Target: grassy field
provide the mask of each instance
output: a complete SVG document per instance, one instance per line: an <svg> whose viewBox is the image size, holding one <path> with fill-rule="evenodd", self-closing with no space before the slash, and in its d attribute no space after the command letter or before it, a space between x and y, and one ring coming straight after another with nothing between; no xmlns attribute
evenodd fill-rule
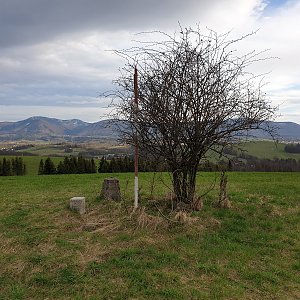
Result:
<svg viewBox="0 0 300 300"><path fill-rule="evenodd" d="M282 143L275 143L271 141L256 141L251 142L247 142L241 147L247 151L246 153L253 156L260 158L264 158L271 159L277 158L282 159L293 158L297 160L300 159L300 153L288 153L284 151L284 148L286 144Z"/></svg>
<svg viewBox="0 0 300 300"><path fill-rule="evenodd" d="M247 142L241 145L241 148L245 150L247 154L260 158L266 158L271 159L278 158L282 159L293 158L299 161L300 157L300 153L293 154L284 152L285 143L276 143L269 141L260 141L254 142ZM63 154L64 155L70 155L63 152L63 150L58 150L56 145L43 145L38 145L32 148L28 148L26 151L36 154L40 156L24 156L23 159L26 164L27 168L27 175L37 175L38 171L39 163L41 159L45 159L49 155L57 167L59 161L63 160ZM99 149L106 149L106 151L111 151L108 149L117 149L119 146L115 145L111 143L111 144L100 143L98 146ZM95 144L88 144L84 147L90 147L97 150L97 146ZM72 155L78 154L78 151L83 151L87 148L76 148L76 151ZM218 156L215 154L211 154L212 160L215 160ZM62 157L53 157L53 155L61 155ZM0 155L0 159L5 156ZM122 148L124 146L120 146Z"/></svg>
<svg viewBox="0 0 300 300"><path fill-rule="evenodd" d="M300 299L300 173L230 173L228 190L233 206L230 210L215 209L213 205L218 193L217 186L205 196L203 210L188 216L184 223L176 222L172 214L165 219L147 199L151 196L151 174L140 174L142 209L134 213L131 211L133 178L132 174L114 174L120 181L124 201L106 203L97 197L106 174L8 177L0 178L0 299ZM86 215L80 216L67 208L70 196L86 196L88 206ZM162 201L169 185L168 174L156 175L153 197ZM215 179L214 173L203 173L198 176L198 194L204 193Z"/></svg>
<svg viewBox="0 0 300 300"><path fill-rule="evenodd" d="M32 147L27 148L24 152L28 152L38 156L62 156L69 155L64 152L64 147L63 147L59 145L51 145L45 144L47 145L36 145ZM71 154L77 156L79 152L85 150L84 148L75 148Z"/></svg>
<svg viewBox="0 0 300 300"><path fill-rule="evenodd" d="M75 143L61 142L54 142L28 141L24 140L20 141L6 141L0 142L0 149L3 148L12 150L12 149L21 155L24 153L29 153L38 156L48 156L52 157L70 155L78 156L80 152L81 153L87 153L92 152L92 155L98 156L112 154L126 154L130 151L130 147L119 142L119 141L112 139L101 139L97 140L93 140L82 142ZM70 152L65 152L66 148L72 151Z"/></svg>

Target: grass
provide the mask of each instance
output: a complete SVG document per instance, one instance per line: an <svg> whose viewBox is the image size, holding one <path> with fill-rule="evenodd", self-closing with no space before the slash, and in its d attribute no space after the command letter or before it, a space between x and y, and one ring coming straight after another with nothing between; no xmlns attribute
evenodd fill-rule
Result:
<svg viewBox="0 0 300 300"><path fill-rule="evenodd" d="M140 178L141 205L145 207L145 214L133 214L129 208L132 203L133 174L114 174L120 181L122 194L126 200L119 203L105 202L97 197L106 174L10 177L0 178L0 299L213 299L300 299L300 244L299 240L300 224L300 173L229 173L229 194L234 207L228 211L214 208L213 204L218 192L217 187L204 197L204 209L190 216L192 222L181 224L167 221L146 201L150 197L151 183L151 174L141 173ZM87 201L87 214L81 216L67 209L69 197L84 195ZM166 193L170 180L167 174L157 175L154 190L154 198L161 199ZM214 173L203 173L198 176L198 194L204 193L214 180ZM158 228L150 225L160 220Z"/></svg>
<svg viewBox="0 0 300 300"><path fill-rule="evenodd" d="M22 141L6 141L0 142L0 148L15 149L20 146L25 146L20 149L15 151L21 155L21 153L26 152L33 154L37 156L48 156L52 157L69 155L70 154L76 156L81 152L95 152L103 154L118 153L128 153L129 147L123 144L120 144L117 140L113 139L101 138L102 139L91 140L83 142L84 141L74 143L64 141L49 142L21 140ZM72 148L73 151L69 154L65 152L65 148Z"/></svg>
<svg viewBox="0 0 300 300"><path fill-rule="evenodd" d="M28 152L38 156L62 156L69 155L64 152L64 147L60 145L46 144L44 145L36 145L32 147L30 147L24 150L21 151L26 152ZM79 152L86 150L83 148L74 148L73 152L69 154L77 156Z"/></svg>
<svg viewBox="0 0 300 300"><path fill-rule="evenodd" d="M246 153L253 156L260 158L273 159L275 158L284 159L292 158L297 160L300 159L300 153L288 153L284 151L285 143L275 143L271 141L250 141L252 142L247 142L241 147L247 151Z"/></svg>

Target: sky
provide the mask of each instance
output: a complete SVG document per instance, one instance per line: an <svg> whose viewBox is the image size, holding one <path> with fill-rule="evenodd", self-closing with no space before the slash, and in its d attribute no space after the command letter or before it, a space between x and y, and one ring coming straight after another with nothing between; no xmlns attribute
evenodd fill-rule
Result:
<svg viewBox="0 0 300 300"><path fill-rule="evenodd" d="M99 95L113 88L112 81L119 76L119 69L124 65L124 61L110 50L125 49L133 46L139 32L158 30L173 34L179 31L179 23L184 27L210 28L221 34L230 31L230 37L237 37L258 30L255 34L243 41L240 47L246 51L253 50L262 51L268 49L268 56L275 58L257 63L253 70L259 74L266 73L264 90L274 106L279 106L277 121L288 121L300 123L300 0L150 0L0 0L0 121L18 121L33 116L41 116L65 119L79 119L89 122L95 122L107 117L109 99L102 99Z"/></svg>

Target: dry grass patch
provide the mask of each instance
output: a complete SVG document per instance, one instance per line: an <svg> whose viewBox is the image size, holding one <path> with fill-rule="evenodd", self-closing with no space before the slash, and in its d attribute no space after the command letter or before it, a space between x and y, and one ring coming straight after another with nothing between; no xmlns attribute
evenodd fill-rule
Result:
<svg viewBox="0 0 300 300"><path fill-rule="evenodd" d="M134 221L136 223L136 227L142 229L154 230L155 231L159 229L160 230L168 229L169 225L168 221L164 218L160 216L156 216L148 213L146 212L145 207L142 207L132 211L130 215L130 219Z"/></svg>

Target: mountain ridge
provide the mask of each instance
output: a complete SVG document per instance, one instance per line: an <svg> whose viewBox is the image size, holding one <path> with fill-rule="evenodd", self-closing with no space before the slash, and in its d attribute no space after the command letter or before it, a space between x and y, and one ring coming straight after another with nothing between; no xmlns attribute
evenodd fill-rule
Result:
<svg viewBox="0 0 300 300"><path fill-rule="evenodd" d="M14 140L23 139L33 139L65 137L67 136L72 137L117 137L116 131L109 127L109 120L104 120L92 123L87 122L77 119L62 120L62 119L44 117L40 116L34 116L24 120L13 122L0 122L0 139L10 139Z"/></svg>
<svg viewBox="0 0 300 300"><path fill-rule="evenodd" d="M79 119L70 119L66 120L54 118L50 118L41 116L34 116L24 120L13 122L0 122L0 140L37 139L45 139L71 137L96 138L118 138L117 126L112 124L111 120L103 120L96 122L86 122ZM273 125L278 128L278 137L280 140L293 141L300 141L300 125L293 122L272 122ZM270 136L261 131L254 132L254 137L261 139L270 139Z"/></svg>

